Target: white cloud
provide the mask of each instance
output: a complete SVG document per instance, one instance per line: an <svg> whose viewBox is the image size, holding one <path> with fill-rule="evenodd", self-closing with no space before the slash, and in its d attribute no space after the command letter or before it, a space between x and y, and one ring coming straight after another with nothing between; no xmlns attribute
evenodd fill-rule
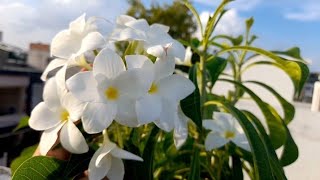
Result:
<svg viewBox="0 0 320 180"><path fill-rule="evenodd" d="M240 11L248 11L253 9L263 1L261 0L236 0L236 1L229 3L228 8L236 9ZM198 3L212 7L216 7L222 1L220 0L194 0L194 2Z"/></svg>
<svg viewBox="0 0 320 180"><path fill-rule="evenodd" d="M238 12L234 9L230 9L230 10L226 12L218 24L214 32L215 35L220 34L232 35L234 36L243 33L244 29L244 20L243 18L239 16ZM209 16L213 14L207 11L203 11L200 15L200 18L203 25L205 27L207 23ZM201 34L199 28L198 29L195 34L196 37L200 38Z"/></svg>
<svg viewBox="0 0 320 180"><path fill-rule="evenodd" d="M306 2L301 4L299 8L295 10L290 10L287 14L286 12L285 16L287 19L303 21L315 21L320 20L320 5L319 1L318 1L310 0Z"/></svg>
<svg viewBox="0 0 320 180"><path fill-rule="evenodd" d="M0 0L0 31L3 31L3 38L6 43L12 44L27 49L29 42L42 42L49 43L55 34L61 30L67 28L70 21L81 15L82 13L86 13L90 16L98 16L113 20L117 16L120 14L125 13L128 7L126 0L122 0L107 2L104 0L79 0L75 1L69 0L44 0L40 1L28 0L17 0L13 1L5 0Z"/></svg>

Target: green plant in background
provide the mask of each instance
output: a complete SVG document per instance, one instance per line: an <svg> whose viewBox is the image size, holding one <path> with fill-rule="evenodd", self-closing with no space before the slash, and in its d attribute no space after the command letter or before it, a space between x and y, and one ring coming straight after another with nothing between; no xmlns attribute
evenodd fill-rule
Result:
<svg viewBox="0 0 320 180"><path fill-rule="evenodd" d="M18 160L14 164L14 174L13 179L22 179L26 177L37 179L71 179L76 178L86 170L93 154L106 139L116 142L117 146L141 157L143 162L124 160L125 173L124 178L131 179L243 179L245 173L252 179L278 180L286 179L283 167L293 163L298 157L298 148L293 139L287 126L294 118L295 110L294 106L268 85L260 81L242 81L243 72L260 65L269 65L280 69L288 75L292 81L295 89L295 97L299 94L309 74L309 70L304 60L301 58L299 48L294 47L286 51L268 51L251 45L258 38L250 33L251 28L254 22L253 18L247 19L245 34L237 37L215 34L215 28L223 16L228 11L224 8L232 0L223 0L214 13L210 16L206 27L203 26L198 13L188 1L182 1L192 13L196 20L201 32L201 39L194 39L180 40L184 45L190 47L192 52L191 60L176 66L176 72L184 74L194 83L195 90L180 102L177 115L181 121L177 121L174 130L167 132L156 123L149 123L133 128L113 122L103 134L87 134L80 123L77 126L83 134L90 148L88 152L80 155L72 154L68 160L59 160L47 157L32 157L25 161L16 169ZM247 86L249 84L258 85L272 93L282 106L283 116L276 108L269 104ZM245 94L249 95L251 100L255 102L260 109L264 118L260 119L252 112L238 108L237 103L243 98ZM132 41L125 46L126 50L123 56L141 53L155 60L155 57L141 48L138 41ZM212 90L216 85L217 81L233 84L234 90L229 92L227 96L214 94ZM228 67L232 68L231 74L227 74L224 70ZM177 135L185 136L185 142L180 139ZM278 148L282 148L280 156L276 152ZM29 150L24 153L30 155ZM188 124L181 123L185 120ZM149 92L153 90L151 85ZM265 120L266 126L262 125Z"/></svg>

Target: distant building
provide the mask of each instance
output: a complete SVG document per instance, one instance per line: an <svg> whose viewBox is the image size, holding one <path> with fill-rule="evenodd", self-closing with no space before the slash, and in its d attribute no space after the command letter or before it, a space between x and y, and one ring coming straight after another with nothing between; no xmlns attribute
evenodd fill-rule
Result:
<svg viewBox="0 0 320 180"><path fill-rule="evenodd" d="M28 56L27 61L28 65L34 68L42 71L45 69L48 64L50 60L50 47L48 44L36 43L31 43L29 46Z"/></svg>
<svg viewBox="0 0 320 180"><path fill-rule="evenodd" d="M316 81L319 81L320 73L312 72L311 72L305 84L299 97L294 100L298 101L311 103L314 89L314 85Z"/></svg>

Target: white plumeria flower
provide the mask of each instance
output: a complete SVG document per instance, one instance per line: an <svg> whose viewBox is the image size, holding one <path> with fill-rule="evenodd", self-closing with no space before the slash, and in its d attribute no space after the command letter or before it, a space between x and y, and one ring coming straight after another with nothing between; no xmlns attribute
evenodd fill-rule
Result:
<svg viewBox="0 0 320 180"><path fill-rule="evenodd" d="M69 93L65 91L57 85L55 78L50 78L47 82L44 88L44 92L43 96L44 102L39 103L33 110L30 117L29 123L30 127L36 130L40 131L44 131L41 137L39 146L40 148L40 153L45 156L49 150L53 147L59 136L60 138L60 142L63 147L70 152L78 154L88 152L88 146L82 134L79 130L74 123L79 120L82 114L83 110L83 104L80 102ZM58 133L60 134L58 137Z"/></svg>
<svg viewBox="0 0 320 180"><path fill-rule="evenodd" d="M189 119L183 112L180 106L178 108L178 113L176 114L176 118L175 118L173 135L174 139L174 143L177 149L178 149L184 144L187 139L188 135L188 123Z"/></svg>
<svg viewBox="0 0 320 180"><path fill-rule="evenodd" d="M230 142L232 142L238 146L248 151L250 151L250 147L247 139L245 133L244 133L242 128L238 122L231 114L227 113L218 112L214 112L213 115L213 120L204 120L203 122L203 126L207 129L211 130L211 131L206 138L205 142L205 146L207 150L210 150L215 149L221 147Z"/></svg>
<svg viewBox="0 0 320 180"><path fill-rule="evenodd" d="M134 105L134 100L143 94L148 91L150 79L141 69L136 69L126 70L125 66L120 56L113 51L105 47L97 56L93 64L93 71L87 72L81 72L70 78L67 82L67 87L77 98L83 102L87 102L82 118L84 130L89 133L99 133L110 125L114 119L121 124L129 126L133 126L137 124L137 122L127 121L120 121L124 119L116 117L130 117L130 114L135 114Z"/></svg>
<svg viewBox="0 0 320 180"><path fill-rule="evenodd" d="M191 67L192 65L192 53L191 48L189 45L186 49L185 53L185 57L184 61L182 61L179 59L177 59L175 60L176 64L181 65L183 65Z"/></svg>
<svg viewBox="0 0 320 180"><path fill-rule="evenodd" d="M150 27L145 19L136 19L132 17L126 15L122 15L117 18L117 23L118 27L115 29L113 35L109 38L117 41L121 41L134 40L141 41L146 52L156 57L168 56L174 60L175 58L179 59L183 61L185 57L185 49L183 45L177 41L172 38L168 33L170 27L159 24L152 24Z"/></svg>
<svg viewBox="0 0 320 180"><path fill-rule="evenodd" d="M124 165L122 159L134 160L139 161L143 161L143 159L133 154L118 147L114 143L107 139L107 141L105 138L105 141L101 147L97 150L90 161L88 171L90 180L100 180L104 178L106 175L109 180L122 180L124 176Z"/></svg>
<svg viewBox="0 0 320 180"><path fill-rule="evenodd" d="M83 15L79 17L73 21L69 24L69 29L61 30L53 39L51 45L51 55L58 58L51 61L43 73L41 79L45 81L49 73L54 70L67 64L69 66L87 66L87 65L84 59L84 53L95 50L105 47L107 43L102 35L97 31L97 27L92 17L86 20L84 13Z"/></svg>
<svg viewBox="0 0 320 180"><path fill-rule="evenodd" d="M137 99L135 108L139 124L145 124L153 122L160 128L166 131L171 131L175 126L175 121L178 111L178 106L179 102L194 91L195 87L193 83L188 79L180 75L173 74L174 68L174 61L158 58L154 65L146 56L140 55L127 55L126 58L127 66L129 70L134 69L143 69L148 72L149 82L146 84L149 84L148 91L143 94L143 96Z"/></svg>

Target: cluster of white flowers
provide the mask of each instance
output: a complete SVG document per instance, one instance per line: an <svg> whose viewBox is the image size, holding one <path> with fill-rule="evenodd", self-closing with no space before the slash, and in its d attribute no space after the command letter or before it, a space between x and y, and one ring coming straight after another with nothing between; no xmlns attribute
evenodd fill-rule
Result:
<svg viewBox="0 0 320 180"><path fill-rule="evenodd" d="M84 14L70 23L69 28L60 32L53 38L51 46L51 55L56 58L50 62L40 79L46 82L43 95L43 101L36 106L32 112L29 122L30 127L36 130L44 131L41 137L39 148L42 155L46 155L59 141L63 147L70 152L78 154L87 152L89 148L85 138L77 126L81 123L85 132L89 134L101 133L107 129L113 121L122 125L130 127L136 127L153 122L161 129L168 132L174 130L174 142L178 149L184 142L188 135L187 123L188 118L183 114L179 104L181 100L193 92L195 88L193 83L188 79L180 75L174 74L176 60L184 60L185 47L168 35L169 27L158 24L149 25L144 19L136 19L125 15L119 16L109 36L104 36L98 29L95 18L87 18ZM121 159L143 160L141 158L117 147L104 132L104 142L94 155L89 165L89 179L100 179L106 176L110 179L122 179L124 174L124 166ZM136 45L132 54L124 56L123 60L114 48L114 42L127 41ZM152 56L156 59L154 62L147 57Z"/></svg>

